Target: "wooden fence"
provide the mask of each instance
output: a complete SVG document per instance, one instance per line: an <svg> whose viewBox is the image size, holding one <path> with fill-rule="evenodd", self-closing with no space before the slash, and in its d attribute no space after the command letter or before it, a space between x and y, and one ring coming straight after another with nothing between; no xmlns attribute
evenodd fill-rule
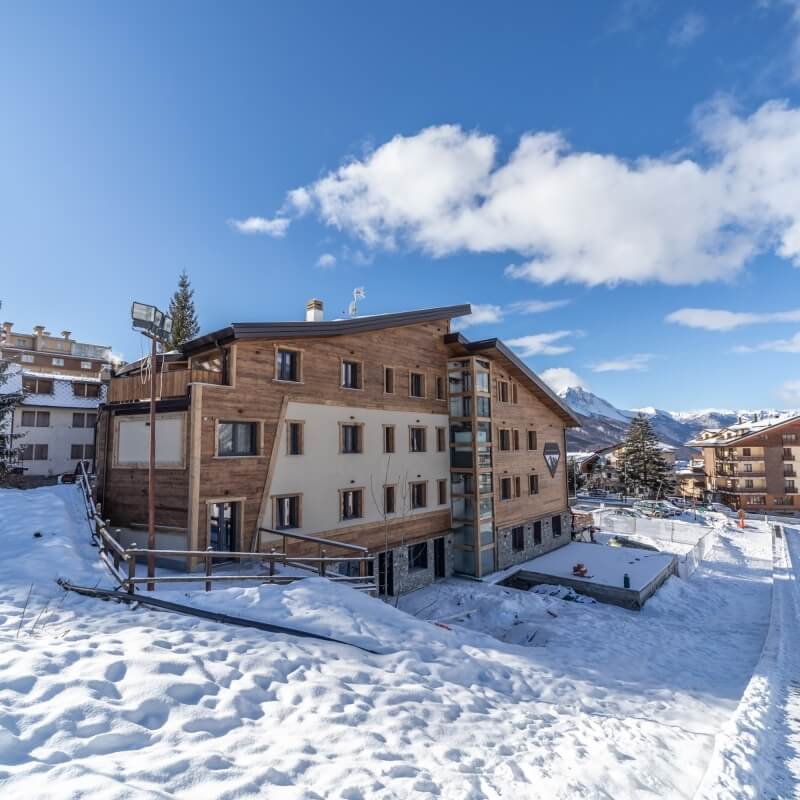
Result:
<svg viewBox="0 0 800 800"><path fill-rule="evenodd" d="M197 369L183 369L159 373L156 378L157 399L186 396L190 383L203 383L221 385L223 373ZM136 402L150 399L150 380L144 380L139 375L124 377L114 377L109 384L108 403Z"/></svg>

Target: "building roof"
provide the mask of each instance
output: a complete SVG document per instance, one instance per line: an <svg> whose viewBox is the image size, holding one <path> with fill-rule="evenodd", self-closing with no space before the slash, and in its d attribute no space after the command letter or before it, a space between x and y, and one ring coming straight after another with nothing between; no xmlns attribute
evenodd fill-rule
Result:
<svg viewBox="0 0 800 800"><path fill-rule="evenodd" d="M756 420L749 422L741 422L726 428L702 431L694 439L687 441L686 446L703 447L730 446L746 441L756 434L762 434L767 431L782 427L787 424L800 422L800 415L794 414L777 418L773 417ZM704 438L699 438L704 434L712 434Z"/></svg>
<svg viewBox="0 0 800 800"><path fill-rule="evenodd" d="M306 321L234 323L226 327L201 336L182 345L181 350L183 354L189 354L214 346L240 339L290 339L344 335L379 330L470 315L472 307L468 304L447 306L395 313L361 316L344 319L312 322Z"/></svg>
<svg viewBox="0 0 800 800"><path fill-rule="evenodd" d="M499 339L495 338L476 341L469 341L460 333L446 335L445 340L448 344L461 346L466 353L478 353L493 350L498 353L512 363L534 387L543 402L567 422L567 427L580 427L581 423L566 403L554 392L504 343Z"/></svg>

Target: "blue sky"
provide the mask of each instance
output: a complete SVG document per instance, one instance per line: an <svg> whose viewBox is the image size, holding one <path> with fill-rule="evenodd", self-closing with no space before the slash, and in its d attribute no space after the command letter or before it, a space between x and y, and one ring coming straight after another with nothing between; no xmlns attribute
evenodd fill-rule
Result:
<svg viewBox="0 0 800 800"><path fill-rule="evenodd" d="M237 321L299 318L309 296L322 297L329 317L345 310L354 286L365 286L364 314L464 302L481 305L484 322L464 328L467 337L502 336L555 384L576 379L617 405L672 408L800 406L800 232L800 201L790 182L800 171L800 6L787 0L690 4L636 0L610 3L403 3L266 3L6 4L0 35L0 315L24 329L38 323L110 345L130 360L142 348L127 319L132 298L166 305L181 268L189 270L204 331ZM720 310L739 314L723 316L684 309Z"/></svg>

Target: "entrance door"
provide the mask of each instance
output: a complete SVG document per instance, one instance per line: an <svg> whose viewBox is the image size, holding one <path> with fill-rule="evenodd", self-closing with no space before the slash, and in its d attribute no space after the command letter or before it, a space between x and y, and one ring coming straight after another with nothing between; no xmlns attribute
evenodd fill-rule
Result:
<svg viewBox="0 0 800 800"><path fill-rule="evenodd" d="M435 578L445 578L445 541L444 537L439 537L434 540L434 570Z"/></svg>
<svg viewBox="0 0 800 800"><path fill-rule="evenodd" d="M378 557L378 579L379 595L394 595L393 560L393 551L387 553L380 553Z"/></svg>
<svg viewBox="0 0 800 800"><path fill-rule="evenodd" d="M216 551L236 551L236 546L239 516L239 502L223 502L211 504L209 527L209 546Z"/></svg>

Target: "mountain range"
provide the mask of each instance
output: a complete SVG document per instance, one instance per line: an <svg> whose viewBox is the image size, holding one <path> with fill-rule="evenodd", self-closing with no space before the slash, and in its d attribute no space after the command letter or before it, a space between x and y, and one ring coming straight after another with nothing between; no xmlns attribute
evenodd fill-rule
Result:
<svg viewBox="0 0 800 800"><path fill-rule="evenodd" d="M796 411L769 409L748 410L710 409L676 412L649 407L626 410L617 408L609 402L581 387L570 387L559 392L559 395L579 418L582 427L567 430L568 451L591 452L624 440L631 419L640 413L649 418L660 441L676 447L678 459L689 457L695 452L690 448L685 447L685 443L703 429L725 427L745 419L763 419L768 417L800 412Z"/></svg>

